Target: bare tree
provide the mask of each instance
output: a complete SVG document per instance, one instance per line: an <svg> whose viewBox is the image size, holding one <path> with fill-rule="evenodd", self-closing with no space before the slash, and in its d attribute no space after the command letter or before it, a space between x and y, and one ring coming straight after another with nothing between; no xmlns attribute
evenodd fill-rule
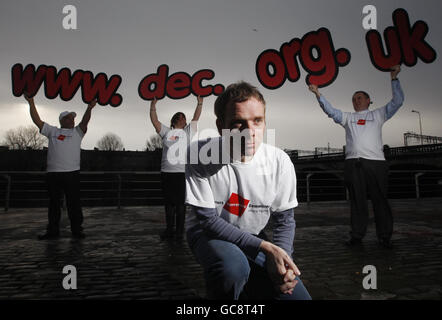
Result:
<svg viewBox="0 0 442 320"><path fill-rule="evenodd" d="M39 130L35 126L31 125L29 126L21 126L17 128L8 130L5 134L5 141L2 143L7 146L11 149L17 150L32 149L41 149L47 145L47 138L40 134Z"/></svg>
<svg viewBox="0 0 442 320"><path fill-rule="evenodd" d="M161 149L163 146L162 139L158 134L154 134L149 137L146 142L146 150L149 151L153 151L157 149Z"/></svg>
<svg viewBox="0 0 442 320"><path fill-rule="evenodd" d="M97 142L97 146L99 150L108 151L119 151L123 150L124 146L121 139L118 135L111 133L107 133Z"/></svg>

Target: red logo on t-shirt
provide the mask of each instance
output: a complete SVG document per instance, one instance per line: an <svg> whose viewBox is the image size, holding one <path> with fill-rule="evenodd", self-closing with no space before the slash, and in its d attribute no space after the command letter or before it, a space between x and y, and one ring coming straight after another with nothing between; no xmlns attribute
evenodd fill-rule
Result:
<svg viewBox="0 0 442 320"><path fill-rule="evenodd" d="M62 135L60 135L56 138L59 140L63 141L64 140L66 136Z"/></svg>
<svg viewBox="0 0 442 320"><path fill-rule="evenodd" d="M232 193L229 199L226 203L223 208L232 214L236 215L240 218L247 208L248 204L251 201L242 197L235 193Z"/></svg>
<svg viewBox="0 0 442 320"><path fill-rule="evenodd" d="M367 120L361 119L359 119L357 123L359 125L365 125L366 121Z"/></svg>
<svg viewBox="0 0 442 320"><path fill-rule="evenodd" d="M179 138L179 136L170 136L169 139L169 141L177 141Z"/></svg>

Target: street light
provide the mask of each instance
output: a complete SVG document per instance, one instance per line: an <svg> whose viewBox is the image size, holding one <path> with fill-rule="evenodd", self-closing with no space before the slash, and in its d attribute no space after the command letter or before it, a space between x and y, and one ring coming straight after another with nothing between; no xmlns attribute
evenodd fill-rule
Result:
<svg viewBox="0 0 442 320"><path fill-rule="evenodd" d="M419 115L419 119L420 131L421 141L421 145L423 145L422 127L421 116L420 112L415 110L413 110L410 112L417 113Z"/></svg>

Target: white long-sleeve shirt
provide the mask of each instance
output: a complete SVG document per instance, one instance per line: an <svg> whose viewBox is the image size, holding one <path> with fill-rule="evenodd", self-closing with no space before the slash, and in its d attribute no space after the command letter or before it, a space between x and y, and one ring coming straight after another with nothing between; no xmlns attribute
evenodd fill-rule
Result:
<svg viewBox="0 0 442 320"><path fill-rule="evenodd" d="M372 110L366 110L359 112L343 112L339 109L335 109L322 95L318 98L318 102L325 113L337 123L343 126L346 132L346 159L361 158L372 160L385 160L383 151L382 132L382 125L393 116L403 104L404 96L399 80L392 80L392 92L393 96L391 101L385 106Z"/></svg>

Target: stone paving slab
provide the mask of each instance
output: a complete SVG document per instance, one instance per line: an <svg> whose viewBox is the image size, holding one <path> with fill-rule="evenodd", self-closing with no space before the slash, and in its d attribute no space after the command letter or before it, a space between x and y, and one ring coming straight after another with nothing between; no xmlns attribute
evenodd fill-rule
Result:
<svg viewBox="0 0 442 320"><path fill-rule="evenodd" d="M205 299L205 290L201 267L197 264L185 241L161 241L158 235L165 226L163 207L129 207L120 209L112 208L84 208L86 240L75 240L70 237L69 224L65 212L63 216L60 240L38 241L36 236L44 231L47 217L46 209L12 209L7 213L0 213L0 299L149 299L162 300ZM440 300L442 296L442 218L441 199L391 201L395 219L394 248L389 250L377 247L373 218L362 247L349 249L342 244L349 231L349 209L347 202L333 202L302 204L295 211L297 226L294 259L302 273L301 277L314 299L343 299L370 300L425 299ZM77 271L77 290L63 290L62 282L65 275L62 271L65 265L74 265ZM377 290L365 290L361 284L366 275L361 272L365 265L374 265L377 271Z"/></svg>

